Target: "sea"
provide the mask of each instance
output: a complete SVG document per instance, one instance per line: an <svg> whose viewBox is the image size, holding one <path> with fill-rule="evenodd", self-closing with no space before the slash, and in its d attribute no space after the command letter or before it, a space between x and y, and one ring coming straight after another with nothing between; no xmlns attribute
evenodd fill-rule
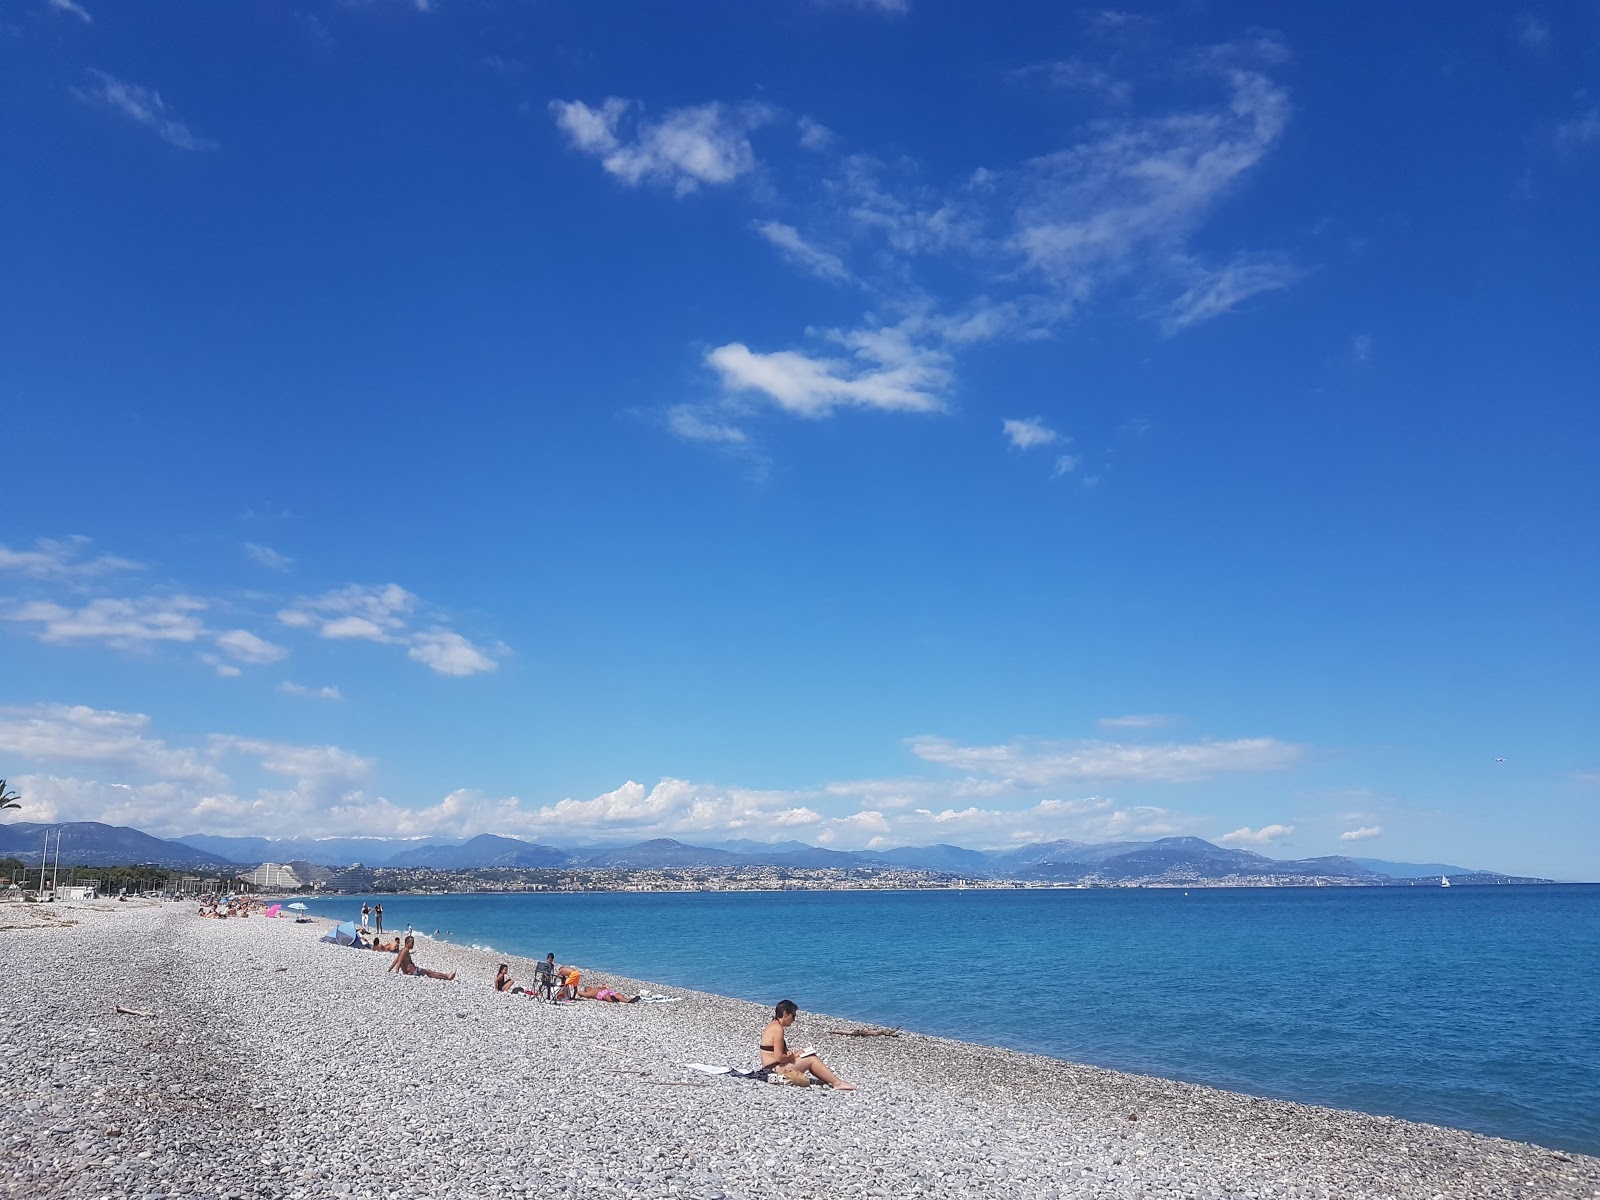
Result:
<svg viewBox="0 0 1600 1200"><path fill-rule="evenodd" d="M363 899L383 901L386 926L532 958L554 952L558 961L769 1004L790 997L804 1010L1254 1094L1436 1123L1588 1154L1600 1154L1600 885L1370 888L1226 888L403 895L317 899L311 911L341 920L356 918Z"/></svg>

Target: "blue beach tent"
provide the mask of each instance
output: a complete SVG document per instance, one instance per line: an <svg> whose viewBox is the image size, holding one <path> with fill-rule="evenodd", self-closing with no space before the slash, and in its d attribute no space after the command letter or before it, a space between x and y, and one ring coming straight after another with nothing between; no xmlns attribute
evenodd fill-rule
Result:
<svg viewBox="0 0 1600 1200"><path fill-rule="evenodd" d="M358 946L357 928L354 922L345 922L335 926L322 936L321 941L342 946Z"/></svg>

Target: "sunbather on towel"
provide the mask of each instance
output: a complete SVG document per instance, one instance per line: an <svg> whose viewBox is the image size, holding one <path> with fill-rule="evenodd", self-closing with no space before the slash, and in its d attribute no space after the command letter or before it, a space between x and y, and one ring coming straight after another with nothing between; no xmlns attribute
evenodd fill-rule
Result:
<svg viewBox="0 0 1600 1200"><path fill-rule="evenodd" d="M635 996L630 998L608 987L588 987L581 989L578 993L578 998L596 1000L615 1003L634 1003L638 1002L639 997Z"/></svg>
<svg viewBox="0 0 1600 1200"><path fill-rule="evenodd" d="M414 938L408 935L387 971L397 972L410 976L424 976L435 979L446 980L454 980L455 972L445 973L420 967L411 956L414 945Z"/></svg>
<svg viewBox="0 0 1600 1200"><path fill-rule="evenodd" d="M816 1054L799 1055L787 1049L784 1031L793 1024L798 1012L797 1004L785 998L775 1006L775 1015L764 1031L759 1044L761 1067L789 1076L792 1072L808 1074L836 1089L848 1091L856 1090L856 1085L845 1082L825 1065Z"/></svg>

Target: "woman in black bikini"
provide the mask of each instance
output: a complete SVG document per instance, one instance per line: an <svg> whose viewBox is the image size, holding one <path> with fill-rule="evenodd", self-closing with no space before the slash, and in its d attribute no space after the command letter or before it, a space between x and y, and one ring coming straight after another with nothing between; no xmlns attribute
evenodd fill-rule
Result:
<svg viewBox="0 0 1600 1200"><path fill-rule="evenodd" d="M845 1082L827 1067L816 1054L798 1055L788 1050L785 1039L785 1031L795 1020L798 1009L793 1001L785 999L776 1004L774 1018L767 1026L760 1040L761 1066L766 1071L778 1071L786 1074L791 1071L805 1072L833 1088L847 1091L856 1090L856 1085Z"/></svg>

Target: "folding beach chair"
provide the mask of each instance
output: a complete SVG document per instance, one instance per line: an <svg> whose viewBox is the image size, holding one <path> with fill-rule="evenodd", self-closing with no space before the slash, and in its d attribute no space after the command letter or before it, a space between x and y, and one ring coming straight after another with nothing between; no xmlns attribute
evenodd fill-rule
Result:
<svg viewBox="0 0 1600 1200"><path fill-rule="evenodd" d="M554 977L554 965L547 961L539 961L535 967L535 977L536 985L534 991L536 997L554 1002L556 983Z"/></svg>

